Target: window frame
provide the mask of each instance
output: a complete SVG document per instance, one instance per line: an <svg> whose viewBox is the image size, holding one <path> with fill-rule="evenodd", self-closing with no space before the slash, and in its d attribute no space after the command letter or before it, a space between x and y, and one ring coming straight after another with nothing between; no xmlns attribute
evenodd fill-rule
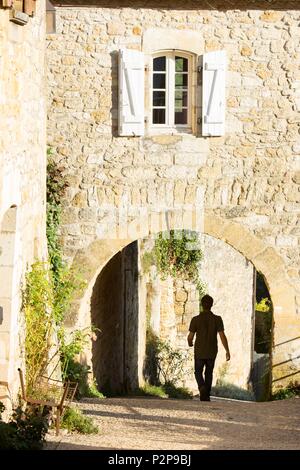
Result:
<svg viewBox="0 0 300 470"><path fill-rule="evenodd" d="M180 133L192 133L194 126L193 118L196 103L195 102L195 54L176 49L170 50L163 50L155 52L150 56L149 79L149 106L148 129L150 132L163 133L169 133L173 134ZM153 69L153 60L159 57L166 57L166 124L154 124L153 121L153 98L153 75L155 72ZM187 124L175 124L175 57L177 56L182 57L188 60L188 89Z"/></svg>

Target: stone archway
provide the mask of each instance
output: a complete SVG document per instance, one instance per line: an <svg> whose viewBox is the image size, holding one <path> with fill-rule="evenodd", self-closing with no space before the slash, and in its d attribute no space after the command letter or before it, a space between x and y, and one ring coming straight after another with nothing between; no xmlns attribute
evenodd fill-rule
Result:
<svg viewBox="0 0 300 470"><path fill-rule="evenodd" d="M273 362L272 368L273 389L280 385L286 385L299 371L295 365L293 358L297 359L300 343L299 339L300 321L296 315L295 293L287 278L284 262L275 250L267 245L259 238L252 233L243 225L217 216L206 210L203 226L195 224L198 214L192 213L185 219L184 214L180 218L176 212L163 213L159 214L155 213L153 217L157 222L156 224L150 223L151 214L132 221L129 227L121 227L114 239L104 238L95 241L85 250L78 252L73 264L79 268L87 282L87 288L83 296L75 302L73 312L69 317L68 324L70 328L79 327L85 325L87 316L90 311L90 301L94 284L100 272L103 268L114 255L135 240L153 235L159 231L171 229L190 229L202 232L224 241L233 247L252 263L258 271L263 273L272 299L274 315ZM117 238L123 233L127 236Z"/></svg>

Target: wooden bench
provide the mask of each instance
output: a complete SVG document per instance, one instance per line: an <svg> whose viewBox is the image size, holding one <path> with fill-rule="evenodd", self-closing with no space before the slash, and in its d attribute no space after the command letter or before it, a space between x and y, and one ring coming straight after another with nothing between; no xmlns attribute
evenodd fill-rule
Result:
<svg viewBox="0 0 300 470"><path fill-rule="evenodd" d="M64 382L48 377L43 376L39 377L35 391L32 396L28 396L26 392L26 388L23 374L20 368L18 370L20 379L22 398L27 404L34 405L46 406L56 411L55 423L56 425L56 435L59 435L60 427L60 422L65 408L74 398L78 384L68 381Z"/></svg>

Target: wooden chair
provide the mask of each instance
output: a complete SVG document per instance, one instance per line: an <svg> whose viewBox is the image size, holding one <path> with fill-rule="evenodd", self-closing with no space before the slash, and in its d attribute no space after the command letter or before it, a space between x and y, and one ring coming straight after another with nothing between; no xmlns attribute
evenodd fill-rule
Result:
<svg viewBox="0 0 300 470"><path fill-rule="evenodd" d="M37 405L50 407L52 409L56 409L56 416L55 420L56 428L56 435L59 435L60 427L60 423L64 409L74 398L78 384L69 381L65 382L50 378L51 377L40 376L37 382L36 393L29 397L26 392L26 388L23 374L21 368L18 369L20 380L22 397L25 402L32 405Z"/></svg>

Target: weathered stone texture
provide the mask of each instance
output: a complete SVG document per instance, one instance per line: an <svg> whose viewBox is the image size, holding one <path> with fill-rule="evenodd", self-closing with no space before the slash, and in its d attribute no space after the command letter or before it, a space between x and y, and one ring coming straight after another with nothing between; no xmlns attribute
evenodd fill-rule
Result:
<svg viewBox="0 0 300 470"><path fill-rule="evenodd" d="M29 18L28 24L23 27L9 22L9 10L0 10L0 113L1 119L0 138L0 273L2 290L0 296L0 305L3 309L3 321L0 325L0 379L1 385L0 402L9 397L14 399L19 386L17 367L21 364L20 358L23 353L19 348L22 343L24 329L20 312L21 306L21 287L25 273L35 258L44 258L46 253L45 220L46 130L45 85L44 61L45 49L45 14L43 2L37 2L37 11L34 18ZM13 228L7 232L7 218L15 211L15 222ZM7 242L8 234L10 238L10 246Z"/></svg>
<svg viewBox="0 0 300 470"><path fill-rule="evenodd" d="M289 304L283 301L287 315L295 321L294 338L298 336L299 321L292 303L300 296L299 273L300 260L299 239L299 144L299 73L300 43L298 10L228 10L120 8L60 8L57 13L57 34L48 37L47 57L48 71L48 142L57 152L57 159L66 166L65 175L73 181L64 201L66 214L72 212L72 220L67 218L62 229L65 256L72 260L79 249L83 250L117 226L116 209L123 205L130 208L129 220L141 216L139 207L164 212L186 205L200 205L193 200L199 189L203 190L206 211L214 215L245 229L265 246L272 248L284 263L279 266L289 292L293 292ZM185 31L199 32L201 52L224 48L228 54L226 132L225 138L203 138L193 135L161 136L147 136L143 138L117 138L117 51L121 47L143 50L145 32L151 28L181 30L183 50ZM240 233L238 229L236 235L229 234L243 253L257 255L257 246L251 245L251 240L239 240ZM289 360L288 352L284 355L283 360ZM274 288L274 296L279 299ZM297 302L298 315L300 306Z"/></svg>
<svg viewBox="0 0 300 470"><path fill-rule="evenodd" d="M205 290L214 298L213 312L222 317L231 352L232 360L227 364L226 373L221 379L244 390L250 387L250 377L253 360L252 346L254 338L254 266L244 257L231 247L222 241L206 235L199 236L199 243L204 256L199 267L199 274ZM155 323L151 318L159 316L159 328L156 328L156 333L164 340L170 341L172 346L182 351L189 351L187 343L187 336L191 319L199 313L199 295L193 283L179 279L174 280L170 277L165 280L161 280L156 276L141 271L141 278L147 286L147 291L143 291L148 297L147 303L142 297L140 301L142 310L143 305L149 304L150 324ZM184 384L197 393L197 386L193 373L193 352L190 350L189 360L185 366L188 372L184 379ZM219 351L215 365L214 384L221 377L225 362L225 351L219 339ZM153 246L153 240L144 240L140 245L140 256L142 260L145 255ZM158 289L156 285L158 281L160 285ZM155 308L150 307L155 304Z"/></svg>
<svg viewBox="0 0 300 470"><path fill-rule="evenodd" d="M65 159L67 165L73 167L80 181L95 186L114 187L123 193L134 182L134 192L147 192L150 180L155 188L175 179L206 185L206 205L223 215L237 206L243 211L242 223L252 214L265 214L266 220L258 227L254 222L250 228L261 237L269 236L269 231L280 231L285 237L292 228L281 223L276 228L269 218L279 210L288 213L294 212L292 204L298 202L299 186L294 180L295 167L286 170L288 164L298 156L296 144L299 140L297 113L299 70L290 68L292 53L295 59L300 52L297 36L298 25L295 12L253 11L183 11L167 10L163 12L144 9L60 9L57 14L58 34L48 36L49 122L49 142ZM117 102L116 51L122 46L141 48L143 34L148 28L159 27L169 28L182 26L183 30L197 30L200 24L203 39L218 38L216 47L226 49L229 56L229 69L227 83L228 102L232 105L227 108L227 122L235 121L234 129L229 123L225 139L205 139L205 150L201 151L201 139L181 137L163 136L141 139L115 138ZM66 252L71 256L76 250L71 236L66 242ZM220 174L215 179L210 170L220 162ZM299 265L299 251L295 246L293 266ZM106 201L95 196L95 204L100 205ZM204 166L209 170L206 174L195 170ZM203 18L209 18L209 23L203 25ZM65 156L61 146L69 148ZM277 179L276 184L270 179L274 175ZM66 206L75 203L68 199ZM289 48L289 43L293 43L293 52ZM290 257L283 254L290 265ZM101 47L101 52L96 52L97 46ZM86 243L92 241L87 236ZM82 162L79 168L78 157ZM107 202L112 200L106 196Z"/></svg>

